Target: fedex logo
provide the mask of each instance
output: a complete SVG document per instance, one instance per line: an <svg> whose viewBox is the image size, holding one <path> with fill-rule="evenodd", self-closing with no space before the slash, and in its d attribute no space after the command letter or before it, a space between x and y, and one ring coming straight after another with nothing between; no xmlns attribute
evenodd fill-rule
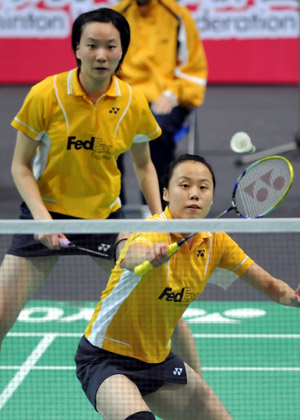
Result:
<svg viewBox="0 0 300 420"><path fill-rule="evenodd" d="M191 292L191 288L187 287L182 288L180 291L173 291L173 289L169 287L166 287L158 298L158 299L167 301L168 302L176 302L174 303L183 302L191 302L195 300L197 296L197 294Z"/></svg>
<svg viewBox="0 0 300 420"><path fill-rule="evenodd" d="M75 136L69 136L67 140L67 150L79 150L84 149L82 150L92 151L91 157L98 160L101 159L111 159L112 153L111 148L112 150L112 145L106 144L103 141L103 139L95 137L91 137L90 139L79 139Z"/></svg>
<svg viewBox="0 0 300 420"><path fill-rule="evenodd" d="M94 146L95 138L93 137L92 136L90 140L78 140L77 141L76 136L70 136L68 137L67 150L71 150L73 148L77 150L83 149L88 150L93 150Z"/></svg>

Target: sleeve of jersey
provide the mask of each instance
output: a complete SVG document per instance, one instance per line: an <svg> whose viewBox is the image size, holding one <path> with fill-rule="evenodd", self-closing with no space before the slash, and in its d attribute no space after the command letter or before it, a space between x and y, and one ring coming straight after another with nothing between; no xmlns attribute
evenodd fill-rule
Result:
<svg viewBox="0 0 300 420"><path fill-rule="evenodd" d="M23 105L18 113L11 123L12 126L34 140L39 140L44 131L46 131L46 116L50 114L50 110L47 110L46 100L45 98L46 96L44 90L40 89L40 84L32 87L24 101Z"/></svg>
<svg viewBox="0 0 300 420"><path fill-rule="evenodd" d="M142 93L135 92L138 102L138 106L142 109L139 126L133 142L136 143L149 142L147 141L153 140L157 138L161 135L162 131L151 111L148 103L145 97Z"/></svg>
<svg viewBox="0 0 300 420"><path fill-rule="evenodd" d="M195 107L199 106L203 103L205 96L207 80L208 69L206 56L203 44L199 36L199 32L193 19L188 10L183 10L181 14L181 21L178 33L178 43L179 47L178 52L178 64L174 71L174 79L169 81L166 90L170 90L177 95L178 103L181 105L189 107Z"/></svg>
<svg viewBox="0 0 300 420"><path fill-rule="evenodd" d="M220 243L217 245L219 249L217 251L221 256L218 267L226 269L233 272L238 276L242 275L251 267L254 262L239 246L230 236L223 232Z"/></svg>

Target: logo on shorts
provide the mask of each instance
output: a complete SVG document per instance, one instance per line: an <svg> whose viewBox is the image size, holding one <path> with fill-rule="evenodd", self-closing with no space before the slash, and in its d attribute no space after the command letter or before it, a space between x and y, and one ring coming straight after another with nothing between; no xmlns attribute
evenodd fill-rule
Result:
<svg viewBox="0 0 300 420"><path fill-rule="evenodd" d="M174 368L173 373L173 375L181 376L183 369L184 368Z"/></svg>
<svg viewBox="0 0 300 420"><path fill-rule="evenodd" d="M98 246L97 250L98 248L98 251L102 251L107 252L111 247L111 245L102 243Z"/></svg>

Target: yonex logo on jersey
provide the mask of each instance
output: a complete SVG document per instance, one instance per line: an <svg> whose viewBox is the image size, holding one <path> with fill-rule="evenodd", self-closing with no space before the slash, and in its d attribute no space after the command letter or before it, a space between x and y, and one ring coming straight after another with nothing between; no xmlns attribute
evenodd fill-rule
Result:
<svg viewBox="0 0 300 420"><path fill-rule="evenodd" d="M107 252L111 247L111 245L107 244L102 244L104 243L100 244L98 247L98 250L101 251Z"/></svg>
<svg viewBox="0 0 300 420"><path fill-rule="evenodd" d="M110 114L115 113L113 114L117 114L119 112L120 108L114 107L112 107L109 111Z"/></svg>
<svg viewBox="0 0 300 420"><path fill-rule="evenodd" d="M200 249L198 250L197 251L197 257L201 257L199 256L204 257L205 255L205 250L204 249Z"/></svg>
<svg viewBox="0 0 300 420"><path fill-rule="evenodd" d="M173 373L173 375L177 376L175 375L180 376L182 374L183 368L174 368Z"/></svg>
<svg viewBox="0 0 300 420"><path fill-rule="evenodd" d="M95 138L93 137L92 136L90 140L79 140L81 139L76 140L76 136L69 136L68 139L67 150L69 150L73 148L77 150L82 149L89 150L93 150L94 146Z"/></svg>

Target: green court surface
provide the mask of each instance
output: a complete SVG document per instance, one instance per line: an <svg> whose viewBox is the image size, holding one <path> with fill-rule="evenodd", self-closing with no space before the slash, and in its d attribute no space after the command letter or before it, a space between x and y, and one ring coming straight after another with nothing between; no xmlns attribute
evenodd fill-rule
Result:
<svg viewBox="0 0 300 420"><path fill-rule="evenodd" d="M234 420L295 420L299 418L300 375L299 358L300 352L299 311L269 302L195 302L184 315L194 334L202 364L205 378L224 403ZM95 302L78 302L32 301L24 309L15 325L4 342L0 355L0 420L67 420L100 419L86 398L76 377L73 359L76 347L93 310Z"/></svg>

